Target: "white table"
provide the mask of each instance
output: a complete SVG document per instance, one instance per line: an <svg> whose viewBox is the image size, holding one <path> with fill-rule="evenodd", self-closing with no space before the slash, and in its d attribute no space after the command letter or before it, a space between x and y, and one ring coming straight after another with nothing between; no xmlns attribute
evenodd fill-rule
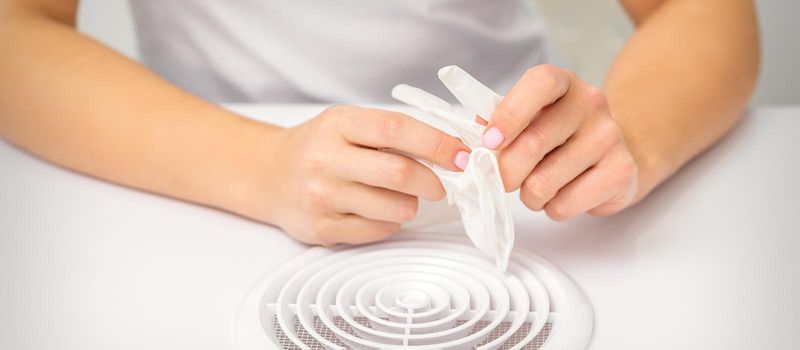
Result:
<svg viewBox="0 0 800 350"><path fill-rule="evenodd" d="M566 223L556 223L515 203L518 245L542 255L569 273L588 295L595 309L596 326L591 349L789 349L800 345L800 205L800 106L753 110L725 140L692 163L638 206L612 218L581 217ZM305 249L276 229L221 212L109 184L47 164L0 141L0 349L231 349L231 320L238 302L251 285L274 265ZM283 124L295 124L324 108L317 105L233 106L242 113ZM457 230L458 224L444 225L441 230Z"/></svg>

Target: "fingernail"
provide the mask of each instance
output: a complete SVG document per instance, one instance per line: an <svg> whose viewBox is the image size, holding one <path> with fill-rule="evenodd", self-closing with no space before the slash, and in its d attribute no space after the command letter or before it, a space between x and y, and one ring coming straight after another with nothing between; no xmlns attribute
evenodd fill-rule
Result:
<svg viewBox="0 0 800 350"><path fill-rule="evenodd" d="M504 141L504 137L500 131L500 130L495 127L491 127L483 134L482 139L484 146L490 149L495 149L499 147L502 143Z"/></svg>
<svg viewBox="0 0 800 350"><path fill-rule="evenodd" d="M456 155L454 162L454 163L460 170L464 170L466 168L469 158L469 153L465 151L459 151Z"/></svg>

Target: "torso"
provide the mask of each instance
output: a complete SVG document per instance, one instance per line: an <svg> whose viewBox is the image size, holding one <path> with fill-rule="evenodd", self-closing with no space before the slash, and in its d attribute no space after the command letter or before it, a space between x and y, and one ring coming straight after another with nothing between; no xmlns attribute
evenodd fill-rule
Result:
<svg viewBox="0 0 800 350"><path fill-rule="evenodd" d="M437 68L452 64L459 65L497 91L506 91L527 67L555 60L544 22L528 0L351 0L329 1L299 0L287 1L265 0L205 1L181 0L131 0L143 62L169 80L197 95L218 102L388 102L391 87L402 82L418 86L445 97L445 92L436 79Z"/></svg>

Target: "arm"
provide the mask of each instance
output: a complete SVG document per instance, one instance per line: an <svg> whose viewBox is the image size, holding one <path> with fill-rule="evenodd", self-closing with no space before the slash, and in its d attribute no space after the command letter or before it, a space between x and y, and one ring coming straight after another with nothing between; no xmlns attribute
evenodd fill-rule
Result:
<svg viewBox="0 0 800 350"><path fill-rule="evenodd" d="M636 31L614 62L604 90L591 86L569 71L548 64L530 68L505 97L490 119L484 137L484 145L499 150L501 173L508 191L520 189L520 198L531 210L543 210L553 219L564 220L584 212L600 215L614 214L640 200L689 160L721 137L734 124L746 105L756 79L759 61L758 35L752 0L624 0L624 4L637 26Z"/></svg>
<svg viewBox="0 0 800 350"><path fill-rule="evenodd" d="M260 144L257 139L266 138L277 128L247 120L188 94L164 81L146 69L76 31L74 25L77 1L0 1L0 92L0 136L28 151L54 163L114 182L216 207L239 210L245 189L236 185L249 183L242 178L247 172L239 171L250 152L243 147Z"/></svg>
<svg viewBox="0 0 800 350"><path fill-rule="evenodd" d="M622 0L623 5L636 25L636 32L619 54L610 69L604 89L607 95L612 113L623 129L625 138L639 165L640 178L637 198L641 198L697 154L715 142L734 125L742 113L751 94L757 78L759 66L759 40L754 5L751 0Z"/></svg>
<svg viewBox="0 0 800 350"><path fill-rule="evenodd" d="M407 157L378 150L388 148L428 160L449 170L457 170L456 154L469 151L459 140L410 117L398 113L347 106L329 108L313 120L288 130L243 118L174 87L142 67L75 31L74 23L77 1L23 0L0 0L0 134L3 138L51 162L121 184L226 210L281 227L296 239L310 243L362 243L383 238L414 217L418 198L440 199L445 192L432 170Z"/></svg>

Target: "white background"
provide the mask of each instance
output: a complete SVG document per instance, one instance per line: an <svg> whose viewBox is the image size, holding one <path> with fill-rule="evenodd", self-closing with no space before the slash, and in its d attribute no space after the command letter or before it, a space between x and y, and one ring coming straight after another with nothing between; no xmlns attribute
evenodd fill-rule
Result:
<svg viewBox="0 0 800 350"><path fill-rule="evenodd" d="M572 63L572 68L591 83L600 84L603 74L615 51L621 46L631 29L616 0L537 0L550 22L561 49ZM762 32L763 56L762 75L753 101L753 105L776 104L800 104L800 89L796 86L800 79L800 41L800 27L796 17L800 10L800 1L792 0L757 0ZM80 5L79 28L131 57L137 58L135 32L126 0L82 0Z"/></svg>

